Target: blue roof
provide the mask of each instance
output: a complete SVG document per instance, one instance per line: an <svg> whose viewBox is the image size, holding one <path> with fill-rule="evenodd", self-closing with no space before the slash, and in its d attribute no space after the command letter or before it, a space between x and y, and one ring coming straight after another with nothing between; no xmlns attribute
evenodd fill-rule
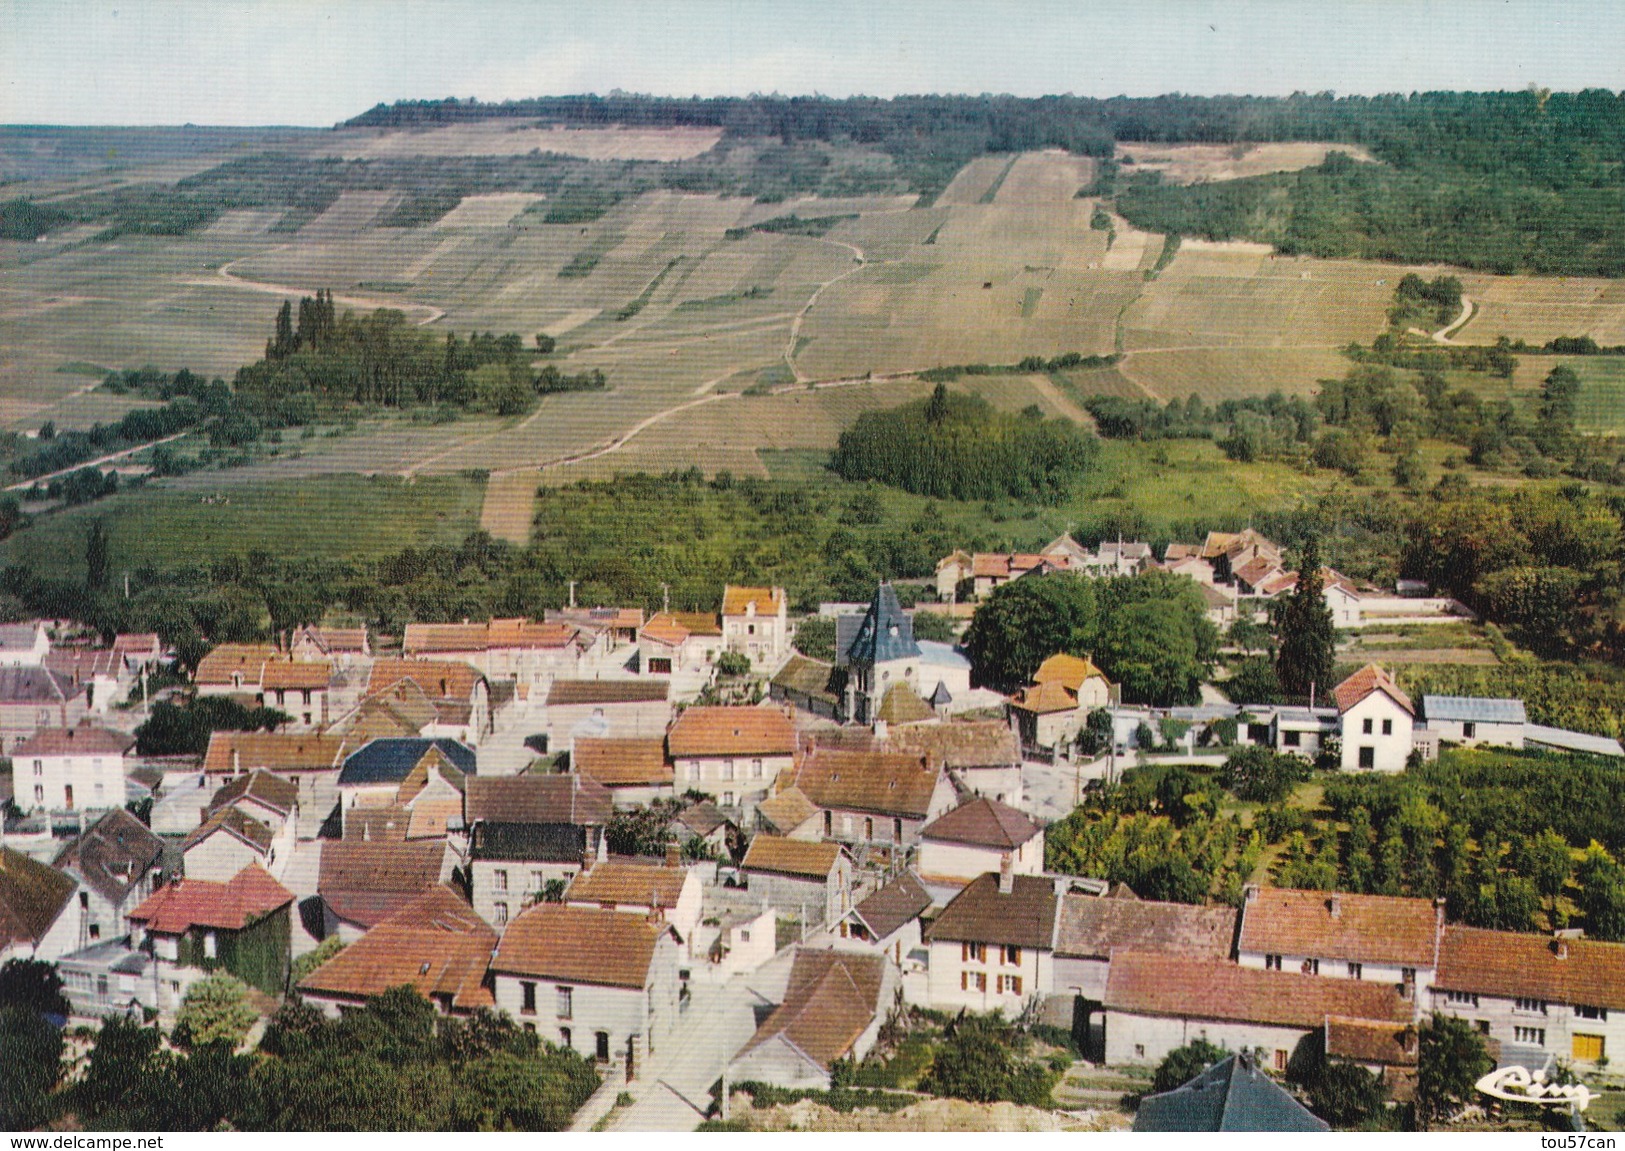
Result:
<svg viewBox="0 0 1625 1151"><path fill-rule="evenodd" d="M1527 720L1524 703L1520 699L1425 695L1422 699L1422 712L1427 720L1516 724L1524 724Z"/></svg>
<svg viewBox="0 0 1625 1151"><path fill-rule="evenodd" d="M954 645L938 641L917 640L916 645L919 650L922 664L966 670L970 670L971 662Z"/></svg>
<svg viewBox="0 0 1625 1151"><path fill-rule="evenodd" d="M338 778L338 786L401 782L432 747L438 749L449 761L466 775L476 774L476 756L474 750L461 742L448 738L433 738L390 737L374 739L346 758Z"/></svg>
<svg viewBox="0 0 1625 1151"><path fill-rule="evenodd" d="M837 617L837 641L838 667L854 663L870 666L885 662L919 657L922 651L913 638L912 621L903 611L891 585L883 582L879 586L867 611L861 616Z"/></svg>
<svg viewBox="0 0 1625 1151"><path fill-rule="evenodd" d="M1133 1126L1133 1131L1328 1131L1330 1126L1311 1112L1244 1057L1233 1054L1172 1091L1149 1096L1141 1102Z"/></svg>

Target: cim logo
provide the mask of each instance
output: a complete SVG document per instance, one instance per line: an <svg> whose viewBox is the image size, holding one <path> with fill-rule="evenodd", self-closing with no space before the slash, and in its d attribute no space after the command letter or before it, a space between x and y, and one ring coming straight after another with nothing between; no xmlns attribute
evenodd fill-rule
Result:
<svg viewBox="0 0 1625 1151"><path fill-rule="evenodd" d="M1482 1077L1475 1085L1479 1091L1494 1098L1515 1102L1555 1106L1571 1106L1577 1111L1584 1111L1597 1096L1582 1084L1560 1084L1551 1081L1545 1069L1532 1072L1522 1066L1511 1066L1496 1070Z"/></svg>

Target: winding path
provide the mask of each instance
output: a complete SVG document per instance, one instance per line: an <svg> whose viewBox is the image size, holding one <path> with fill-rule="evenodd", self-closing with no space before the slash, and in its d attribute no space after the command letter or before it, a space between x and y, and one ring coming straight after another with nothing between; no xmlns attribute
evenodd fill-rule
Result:
<svg viewBox="0 0 1625 1151"><path fill-rule="evenodd" d="M42 475L30 478L8 486L3 490L10 491L24 491L37 484L44 484L87 468L98 468L147 449L172 442L192 433L197 428L188 429L157 440L144 443Z"/></svg>
<svg viewBox="0 0 1625 1151"><path fill-rule="evenodd" d="M218 279L232 286L263 293L287 297L301 297L309 294L309 290L294 286L247 279L237 276L231 269L245 260L286 249L289 245L284 244L263 253L251 253L228 262L216 270ZM416 320L417 326L425 326L445 317L445 311L431 305L350 294L334 294L334 300L357 308L372 309L384 308L421 313L423 318ZM218 286L216 280L189 280L188 284L195 286Z"/></svg>
<svg viewBox="0 0 1625 1151"><path fill-rule="evenodd" d="M812 237L819 242L841 247L851 252L855 261L854 266L829 280L820 283L792 321L783 359L797 383L807 383L807 378L795 364L795 351L804 319L814 306L825 289L863 270L867 265L867 258L862 249L850 243L818 237Z"/></svg>

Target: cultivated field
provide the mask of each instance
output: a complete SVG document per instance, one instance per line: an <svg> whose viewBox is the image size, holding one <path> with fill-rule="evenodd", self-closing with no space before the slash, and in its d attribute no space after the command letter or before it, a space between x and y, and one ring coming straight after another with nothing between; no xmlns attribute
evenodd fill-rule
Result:
<svg viewBox="0 0 1625 1151"><path fill-rule="evenodd" d="M1625 345L1625 282L1596 278L1570 277L1495 276L1461 274L1465 293L1475 305L1475 315L1452 337L1455 342L1489 344L1501 336L1538 345L1556 337L1589 335L1601 345Z"/></svg>
<svg viewBox="0 0 1625 1151"><path fill-rule="evenodd" d="M1187 184L1234 179L1279 172L1300 170L1320 164L1331 151L1343 152L1358 160L1373 161L1369 153L1356 145L1307 142L1288 142L1244 145L1120 143L1116 150L1127 172L1146 170L1158 172L1168 183Z"/></svg>
<svg viewBox="0 0 1625 1151"><path fill-rule="evenodd" d="M425 129L341 129L312 154L357 159L387 159L416 156L452 157L456 156L521 155L537 151L597 160L675 161L695 157L711 149L721 137L721 129L700 127L576 129L494 120Z"/></svg>
<svg viewBox="0 0 1625 1151"><path fill-rule="evenodd" d="M1191 349L1133 351L1117 367L1118 372L1156 400L1182 399L1195 392L1211 403L1279 391L1286 394L1311 395L1318 380L1341 377L1348 370L1348 360L1331 348L1212 347Z"/></svg>

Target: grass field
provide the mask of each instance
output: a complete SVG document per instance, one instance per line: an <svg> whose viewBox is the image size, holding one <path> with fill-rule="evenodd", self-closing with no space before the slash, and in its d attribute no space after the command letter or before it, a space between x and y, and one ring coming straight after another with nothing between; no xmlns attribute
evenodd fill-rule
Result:
<svg viewBox="0 0 1625 1151"><path fill-rule="evenodd" d="M478 526L484 482L461 476L434 476L408 482L392 477L333 476L305 478L294 482L234 483L228 474L207 491L155 485L54 514L0 542L3 564L20 563L65 577L82 578L84 542L90 522L101 519L108 526L114 571L148 565L161 570L207 562L211 558L262 550L279 557L374 558L411 546L457 543Z"/></svg>
<svg viewBox="0 0 1625 1151"><path fill-rule="evenodd" d="M1317 165L1332 151L1344 152L1363 162L1373 159L1364 149L1354 145L1305 142L1229 145L1126 143L1118 144L1117 153L1126 173L1143 170L1158 172L1167 182L1185 184L1235 179L1285 171L1294 171Z"/></svg>

